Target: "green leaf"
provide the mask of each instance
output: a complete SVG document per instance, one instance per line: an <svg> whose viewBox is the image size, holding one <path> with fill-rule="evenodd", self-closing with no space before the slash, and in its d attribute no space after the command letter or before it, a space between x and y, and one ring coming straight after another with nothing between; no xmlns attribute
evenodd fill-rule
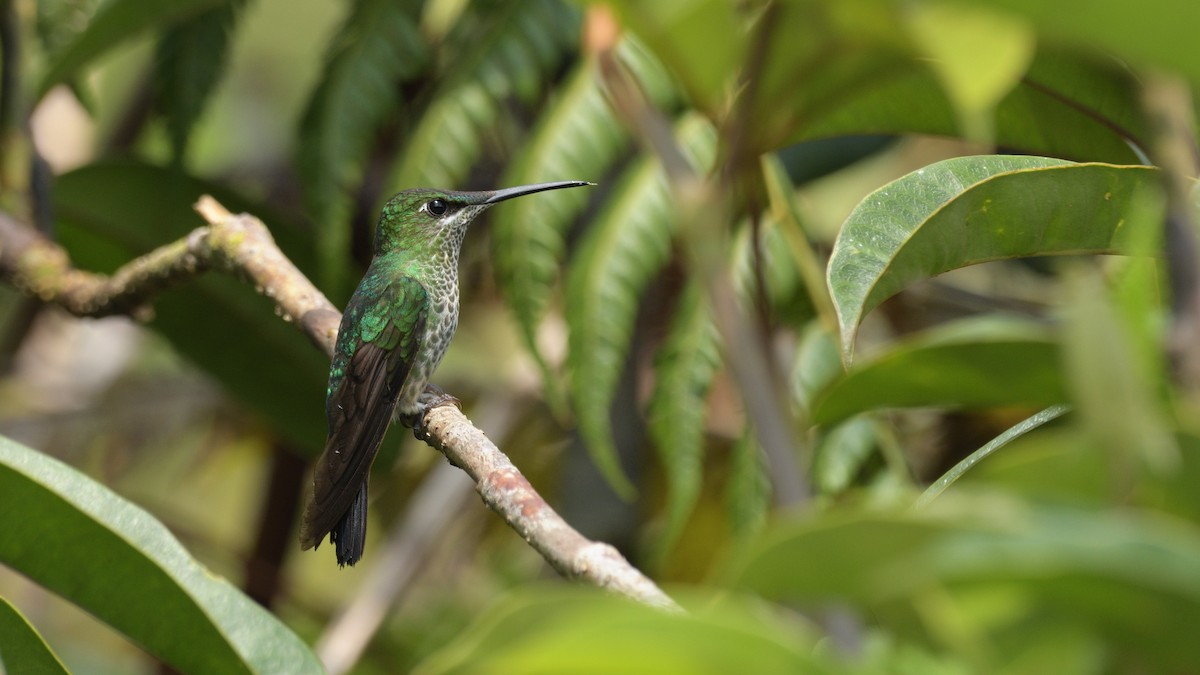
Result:
<svg viewBox="0 0 1200 675"><path fill-rule="evenodd" d="M537 345L537 330L546 311L565 253L567 232L586 206L590 195L584 191L563 190L547 194L536 200L518 200L495 214L492 236L492 249L498 284L515 316L527 346L542 369L549 391L556 381ZM504 179L506 186L566 179L598 180L609 172L628 146L629 136L613 113L603 93L595 61L583 60L558 93L549 110L542 115ZM639 44L627 39L618 47L617 56L639 82L666 102L666 96L673 96L673 87L665 71Z"/></svg>
<svg viewBox="0 0 1200 675"><path fill-rule="evenodd" d="M539 674L564 673L799 673L834 672L830 664L823 664L806 624L796 622L763 603L740 597L697 598L690 613L667 613L613 596L578 587L555 587L514 595L493 606L461 636L414 671L421 674L482 672Z"/></svg>
<svg viewBox="0 0 1200 675"><path fill-rule="evenodd" d="M1132 332L1108 301L1099 275L1078 270L1068 276L1069 303L1065 328L1063 360L1070 390L1080 420L1098 446L1109 451L1115 459L1112 463L1114 485L1131 484L1137 472L1126 459L1138 460L1158 474L1173 472L1179 466L1180 454L1169 425L1164 404L1154 386L1153 374L1146 372L1132 345Z"/></svg>
<svg viewBox="0 0 1200 675"><path fill-rule="evenodd" d="M1069 406L1057 406L1042 411L1011 428L954 466L927 489L915 503L914 508L930 506L944 499L957 499L966 491L998 491L1033 502L1062 504L1078 507L1103 508L1113 504L1114 499L1129 500L1128 494L1116 495L1112 483L1112 455L1098 451L1092 438L1079 427L1077 420L1067 416L1070 412ZM1189 501L1196 503L1195 492L1189 489ZM1193 467L1189 477L1194 478L1198 475ZM1060 418L1062 422L1052 425L1047 423Z"/></svg>
<svg viewBox="0 0 1200 675"><path fill-rule="evenodd" d="M924 506L942 494L946 489L983 460L1024 435L1062 416L1071 410L1067 405L1055 405L1038 412L1006 430L995 438L959 462L924 491L915 504L919 507Z"/></svg>
<svg viewBox="0 0 1200 675"><path fill-rule="evenodd" d="M719 338L699 283L691 283L684 290L667 336L655 359L655 384L648 406L649 430L666 473L667 493L665 524L654 544L655 555L660 559L671 551L681 534L699 498L702 480L707 395L720 362Z"/></svg>
<svg viewBox="0 0 1200 675"><path fill-rule="evenodd" d="M761 216L758 225L758 246L754 246L754 228L748 225L739 229L733 238L732 280L736 291L743 302L748 306L759 305L761 284L763 290L761 299L772 323L791 326L805 326L815 311L804 278L806 274L788 231L794 224L777 221L773 212ZM818 292L825 294L824 284L820 283ZM818 273L817 280L822 281Z"/></svg>
<svg viewBox="0 0 1200 675"><path fill-rule="evenodd" d="M588 231L568 274L566 298L566 320L570 330L568 360L572 397L580 428L595 462L617 492L626 497L632 496L633 487L620 469L609 423L609 409L628 349L639 300L648 282L669 259L671 239L676 229L673 206L660 165L647 158L631 169ZM711 163L716 144L712 127L696 115L683 120L677 133L691 153L698 167Z"/></svg>
<svg viewBox="0 0 1200 675"><path fill-rule="evenodd" d="M396 190L424 186L452 188L462 183L481 155L487 135L505 112L503 107L511 97L528 104L540 93L578 34L579 13L575 8L553 0L537 0L526 3L503 3L488 15L481 34L471 30L453 31L448 40L454 47L454 56L432 101L411 133L400 162L389 182ZM478 28L467 20L467 29Z"/></svg>
<svg viewBox="0 0 1200 675"><path fill-rule="evenodd" d="M101 485L56 460L0 436L0 511L13 516L0 533L0 561L107 623L182 672L322 672L319 662L299 638L260 606L196 561L158 520Z"/></svg>
<svg viewBox="0 0 1200 675"><path fill-rule="evenodd" d="M175 163L182 163L191 131L221 76L226 62L231 30L246 0L228 0L221 5L168 27L159 40L154 68L153 82L156 89L156 105L165 115Z"/></svg>
<svg viewBox="0 0 1200 675"><path fill-rule="evenodd" d="M330 46L322 76L310 98L300 124L300 139L297 160L310 215L318 225L314 245L320 263L318 284L334 297L340 297L349 285L351 193L360 178L369 144L380 124L399 107L400 84L422 73L428 60L427 49L416 26L420 3L389 0L357 0Z"/></svg>
<svg viewBox="0 0 1200 675"><path fill-rule="evenodd" d="M853 486L855 479L872 456L877 445L877 439L874 422L866 416L860 416L846 421L832 428L820 438L813 453L813 478L820 495L834 496L844 492Z"/></svg>
<svg viewBox="0 0 1200 675"><path fill-rule="evenodd" d="M1139 106L1139 83L1123 65L1088 51L1072 51L1053 44L1041 46L1024 78L1015 83L1029 60L1032 42L1027 29L999 30L1022 22L1002 13L944 3L898 4L861 0L777 3L767 9L736 7L708 0L681 0L645 7L646 3L615 2L625 27L634 32L680 77L689 95L715 122L728 118L731 92L738 92L737 79L762 48L762 69L744 95L753 95L746 141L756 154L801 141L845 135L919 133L974 137L978 132L962 128L953 101L976 108L974 128L991 119L978 107L1008 93L995 105L995 141L1005 147L1077 160L1131 164L1142 160L1130 143L1145 149L1149 127ZM1065 23L1081 11L1050 7ZM1001 22L970 20L981 14L999 14ZM924 15L927 30L912 32ZM964 25L980 37L965 36Z"/></svg>
<svg viewBox="0 0 1200 675"><path fill-rule="evenodd" d="M795 198L795 189L780 157L774 154L763 156L761 161L764 181L770 204L769 212L777 225L771 229L771 236L781 241L781 247L789 252L791 266L802 282L803 289L813 310L831 331L836 322L833 306L824 284L825 263L822 257L818 256L808 238ZM804 151L801 146L793 146L792 156L797 159L810 154Z"/></svg>
<svg viewBox="0 0 1200 675"><path fill-rule="evenodd" d="M151 326L166 336L180 353L221 382L241 403L269 419L276 431L297 447L315 453L321 450L325 436L324 397L328 362L296 329L276 316L272 302L256 294L252 287L223 273L204 274L159 297L154 303L155 318ZM90 165L59 177L54 194L57 233L77 266L107 273L135 257L185 236L203 223L190 207L202 194L211 194L233 211L253 212L265 221L283 251L303 270L312 270L312 252L301 234L288 226L286 219L276 218L227 190L176 171L131 161L111 161Z"/></svg>
<svg viewBox="0 0 1200 675"><path fill-rule="evenodd" d="M1115 504L1119 507L1136 506L1175 516L1193 523L1200 522L1200 495L1195 487L1200 478L1200 437L1183 431L1174 434L1181 462L1170 471L1151 472L1140 470L1129 461L1130 449L1120 454L1105 451L1095 441L1095 433L1076 418L1015 440L1003 452L991 454L986 460L960 463L927 490L918 501L918 506L929 503L955 479L959 486L944 495L950 497L962 490L980 490L1001 491L1030 501L1099 507Z"/></svg>
<svg viewBox="0 0 1200 675"><path fill-rule="evenodd" d="M36 5L36 31L44 51L48 54L55 55L66 45L70 43L86 29L101 4L101 0L41 0Z"/></svg>
<svg viewBox="0 0 1200 675"><path fill-rule="evenodd" d="M4 598L0 596L0 672L17 673L35 673L44 674L69 672L61 661L37 631L14 606Z"/></svg>
<svg viewBox="0 0 1200 675"><path fill-rule="evenodd" d="M995 114L995 140L1000 145L1034 153L1080 160L1130 164L1142 161L1142 155L1129 144L1146 148L1149 125L1137 104L1139 87L1135 77L1115 63L1059 49L1043 48L1020 83L997 106ZM787 143L846 135L875 134L914 134L961 135L951 103L929 67L908 55L896 54L867 65L839 90L812 95L814 111L798 124L785 124Z"/></svg>
<svg viewBox="0 0 1200 675"><path fill-rule="evenodd" d="M914 281L978 262L1032 256L1123 252L1138 229L1157 226L1158 219L1151 205L1159 188L1157 170L1149 167L1078 164L1040 157L978 156L941 161L912 173L869 194L849 216L838 237L828 266L828 281L840 324L843 360L851 361L858 325L867 312Z"/></svg>
<svg viewBox="0 0 1200 675"><path fill-rule="evenodd" d="M925 509L894 512L835 512L780 524L757 544L746 547L728 576L734 587L797 603L851 602L865 609L885 631L945 640L960 654L975 647L976 671L999 672L1011 656L1001 645L1007 636L1035 631L1045 622L1075 627L1103 649L1108 661L1147 671L1187 671L1195 667L1196 657L1190 629L1200 618L1200 534L1195 525L1129 507L1107 510L1046 505L997 496L958 495L945 495ZM978 650L989 643L998 648Z"/></svg>
<svg viewBox="0 0 1200 675"><path fill-rule="evenodd" d="M1200 25L1200 7L1193 3L1178 3L1171 0L1149 0L1133 6L1116 2L1089 3L1085 6L1074 6L1058 3L1042 3L1035 0L989 0L981 3L997 9L1012 12L1029 21L1047 37L1116 53L1134 61L1178 71L1195 82L1200 82L1200 59L1189 44L1192 35L1191 26Z"/></svg>
<svg viewBox="0 0 1200 675"><path fill-rule="evenodd" d="M919 3L906 13L907 27L921 50L929 57L928 61L955 107L963 133L967 138L984 143L992 141L993 111L998 102L1015 87L1031 62L1034 52L1035 36L1028 25L1007 15L973 7L965 7L934 3Z"/></svg>
<svg viewBox="0 0 1200 675"><path fill-rule="evenodd" d="M177 22L184 21L226 3L229 0L180 0L173 2L161 2L157 0L113 0L100 5L87 27L59 50L51 61L36 90L34 100L38 101L55 85L69 80L100 55L144 31L157 26L169 26Z"/></svg>
<svg viewBox="0 0 1200 675"><path fill-rule="evenodd" d="M791 389L794 399L806 410L811 411L812 405L817 395L845 373L839 357L837 341L819 322L813 321L802 331L796 353L791 380Z"/></svg>
<svg viewBox="0 0 1200 675"><path fill-rule="evenodd" d="M1041 325L1028 321L995 317L985 317L954 322L910 336L867 361L858 363L817 397L812 410L812 421L817 424L833 424L859 413L888 408L915 407L977 408L1009 405L1041 407L1064 402L1067 398L1066 386L1059 371L1061 351L1052 334Z"/></svg>
<svg viewBox="0 0 1200 675"><path fill-rule="evenodd" d="M731 468L725 496L731 531L737 538L744 538L757 533L765 526L771 502L771 484L768 476L764 453L755 436L747 429L731 449Z"/></svg>
<svg viewBox="0 0 1200 675"><path fill-rule="evenodd" d="M622 0L612 3L625 27L635 33L679 78L692 101L713 119L717 119L724 108L726 97L734 75L742 65L748 42L745 21L734 4L719 0L676 0L669 2L638 2L631 0Z"/></svg>

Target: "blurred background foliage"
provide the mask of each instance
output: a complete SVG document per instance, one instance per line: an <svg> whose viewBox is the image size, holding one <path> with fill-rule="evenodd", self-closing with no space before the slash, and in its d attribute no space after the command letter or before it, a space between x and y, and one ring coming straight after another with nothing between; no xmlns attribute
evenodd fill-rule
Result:
<svg viewBox="0 0 1200 675"><path fill-rule="evenodd" d="M1200 82L1200 58L1189 45L1200 7L1166 0L1074 6L1020 0L577 3L554 0L292 0L46 0L0 2L0 207L63 243L79 267L106 272L201 225L190 207L202 193L263 219L286 254L340 307L366 264L377 210L397 190L420 185L473 190L549 180L594 180L597 189L549 193L496 208L475 224L464 249L462 322L437 379L582 533L612 543L686 605L688 616L667 616L586 590L533 582L552 576L540 558L472 498L464 479L438 477L439 455L394 430L376 466L369 554L357 568L338 570L327 552L300 554L294 532L308 462L324 445L324 358L251 287L212 273L163 294L147 321L74 319L0 286L0 506L16 526L0 532L0 660L90 672L151 672L155 656L184 671L296 672L317 667L310 645L331 670L538 672L1186 672L1199 665L1189 629L1200 616L1200 513L1195 390L1164 347L1175 317L1161 232L1166 216L1196 221L1154 168L1165 142L1195 154L1194 140L1163 131L1153 89ZM635 83L659 129L650 131L613 104L620 81ZM673 147L701 181L698 198L664 173L662 147ZM374 622L346 609L379 595L386 612ZM789 438L782 457L764 429L780 416ZM442 522L432 540L414 544L419 523ZM1171 111L1195 125L1190 98ZM738 303L712 303L725 283ZM751 405L757 391L778 409ZM412 556L399 566L389 544Z"/></svg>

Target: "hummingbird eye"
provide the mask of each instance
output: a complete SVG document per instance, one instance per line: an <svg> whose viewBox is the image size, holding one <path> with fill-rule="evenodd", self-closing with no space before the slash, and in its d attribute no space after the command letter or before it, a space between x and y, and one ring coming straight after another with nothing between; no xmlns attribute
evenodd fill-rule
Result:
<svg viewBox="0 0 1200 675"><path fill-rule="evenodd" d="M446 201L440 198L436 198L426 203L426 209L431 215L438 216L444 215L448 209L448 205Z"/></svg>

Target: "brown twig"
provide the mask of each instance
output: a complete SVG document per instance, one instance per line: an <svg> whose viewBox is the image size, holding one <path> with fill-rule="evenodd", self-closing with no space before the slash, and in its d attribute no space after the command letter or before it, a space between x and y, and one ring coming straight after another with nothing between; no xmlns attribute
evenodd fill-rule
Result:
<svg viewBox="0 0 1200 675"><path fill-rule="evenodd" d="M284 256L261 221L247 214L233 215L211 197L203 196L195 207L209 225L126 264L109 277L74 269L65 250L28 227L0 213L0 277L23 290L81 317L141 312L160 291L209 269L227 271L254 285L257 291L273 300L285 320L293 321L327 356L332 354L341 315L318 289ZM568 525L539 495L505 455L454 406L440 406L429 411L422 421L428 443L469 474L484 502L499 514L557 570L568 578L582 580L652 606L674 609L677 605L610 545L589 541Z"/></svg>

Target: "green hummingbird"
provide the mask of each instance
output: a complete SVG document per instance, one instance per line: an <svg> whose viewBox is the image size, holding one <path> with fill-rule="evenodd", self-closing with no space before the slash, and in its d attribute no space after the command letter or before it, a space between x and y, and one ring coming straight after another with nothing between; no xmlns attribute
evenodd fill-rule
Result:
<svg viewBox="0 0 1200 675"><path fill-rule="evenodd" d="M375 235L373 259L345 309L339 329L329 377L326 404L328 438L314 472L312 497L306 508L300 534L302 549L316 548L327 534L335 547L338 566L353 565L362 557L365 543L369 471L393 416L414 429L429 408L453 399L428 384L456 331L459 308L458 263L461 246L471 220L492 205L512 198L548 190L593 185L583 181L562 181L477 192L413 189L398 193L384 206Z"/></svg>

